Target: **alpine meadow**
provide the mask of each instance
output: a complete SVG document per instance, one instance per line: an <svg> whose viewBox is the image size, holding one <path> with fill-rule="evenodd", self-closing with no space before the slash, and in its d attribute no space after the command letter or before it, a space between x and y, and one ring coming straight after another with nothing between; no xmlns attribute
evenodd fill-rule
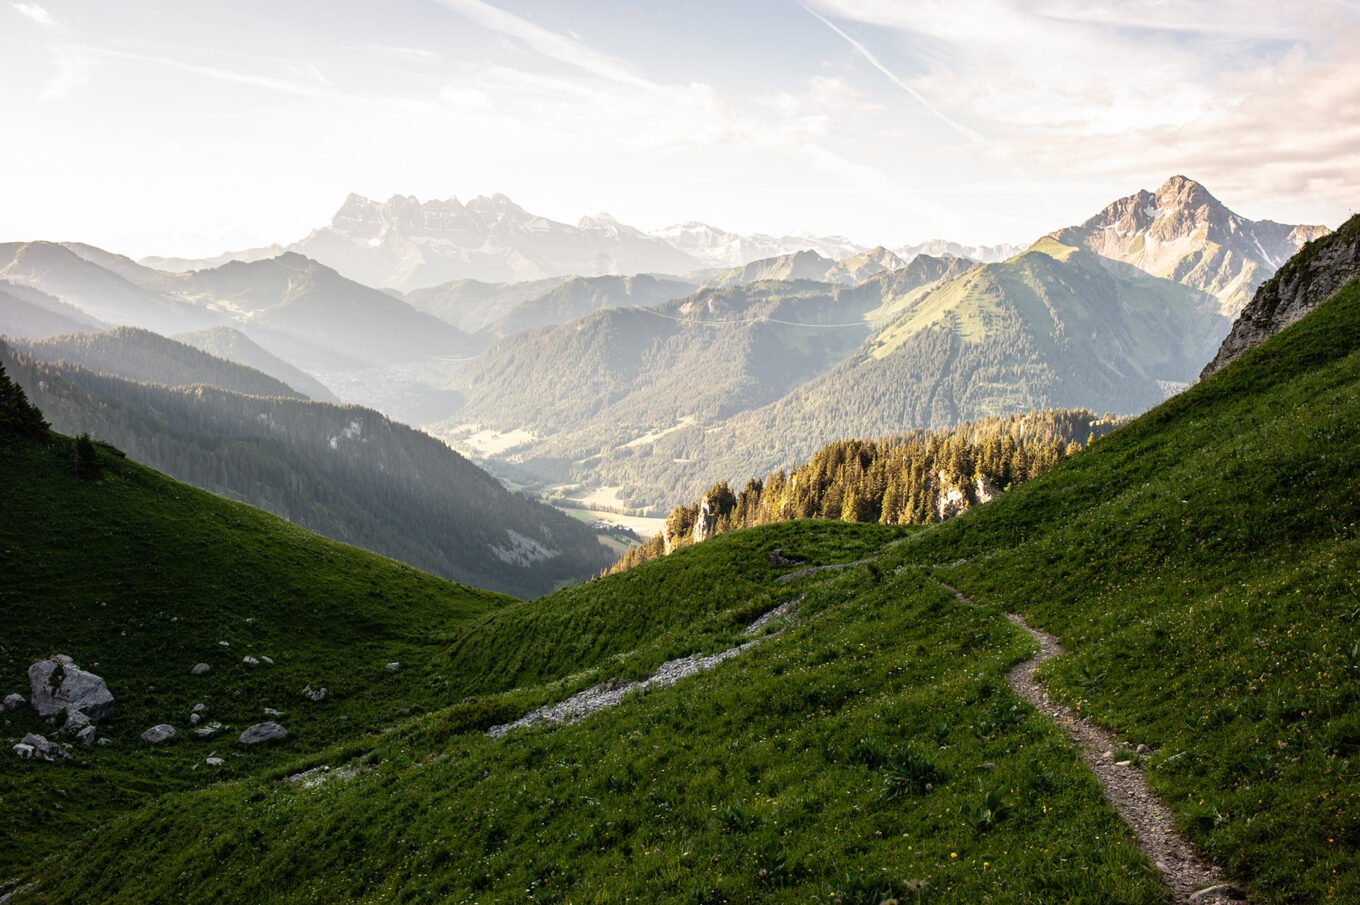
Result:
<svg viewBox="0 0 1360 905"><path fill-rule="evenodd" d="M822 903L826 905L1298 905L1360 902L1360 125L1360 10L1340 2L884 4L867 0L553 4L535 0L402 0L382 6L38 2L0 8L0 102L13 129L0 154L12 178L0 214L0 905L447 903Z"/></svg>

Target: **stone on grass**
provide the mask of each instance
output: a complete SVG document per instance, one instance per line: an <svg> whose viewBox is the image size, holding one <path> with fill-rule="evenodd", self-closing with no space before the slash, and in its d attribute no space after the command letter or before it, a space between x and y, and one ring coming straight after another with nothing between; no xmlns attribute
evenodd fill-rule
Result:
<svg viewBox="0 0 1360 905"><path fill-rule="evenodd" d="M196 676L205 674L209 672L211 668L209 664L201 661L191 668L191 674Z"/></svg>
<svg viewBox="0 0 1360 905"><path fill-rule="evenodd" d="M150 728L141 734L141 739L149 743L158 744L175 737L176 731L174 727L168 724L160 724Z"/></svg>
<svg viewBox="0 0 1360 905"><path fill-rule="evenodd" d="M67 757L68 753L65 749L41 735L30 733L22 737L21 744L33 748L32 756L45 761L52 762Z"/></svg>
<svg viewBox="0 0 1360 905"><path fill-rule="evenodd" d="M260 663L259 659L251 655L246 655L242 661L245 665L256 666Z"/></svg>
<svg viewBox="0 0 1360 905"><path fill-rule="evenodd" d="M189 715L189 721L191 725L198 725L202 718L200 713L194 712Z"/></svg>
<svg viewBox="0 0 1360 905"><path fill-rule="evenodd" d="M87 747L92 746L96 740L96 728L92 725L87 725L77 733L76 739L83 745Z"/></svg>
<svg viewBox="0 0 1360 905"><path fill-rule="evenodd" d="M41 716L50 717L64 710L68 712L79 711L92 720L98 721L112 714L114 699L102 678L79 668L69 656L59 654L34 663L28 668L32 705Z"/></svg>
<svg viewBox="0 0 1360 905"><path fill-rule="evenodd" d="M268 665L274 665L274 661L270 656L261 655L260 661Z"/></svg>
<svg viewBox="0 0 1360 905"><path fill-rule="evenodd" d="M3 706L5 710L14 710L24 706L27 702L21 694L13 693L6 696L3 700Z"/></svg>
<svg viewBox="0 0 1360 905"><path fill-rule="evenodd" d="M386 664L386 669L390 671L398 671L401 667L401 662L390 662Z"/></svg>
<svg viewBox="0 0 1360 905"><path fill-rule="evenodd" d="M205 759L205 763L210 766L214 766L214 767L223 765L225 762L223 758L216 756L210 756Z"/></svg>
<svg viewBox="0 0 1360 905"><path fill-rule="evenodd" d="M288 736L286 731L280 724L270 721L249 726L241 735L239 740L241 744L252 745L280 740Z"/></svg>
<svg viewBox="0 0 1360 905"><path fill-rule="evenodd" d="M222 731L225 727L221 722L213 721L206 725L201 726L194 730L194 735L199 738L206 739L212 738Z"/></svg>
<svg viewBox="0 0 1360 905"><path fill-rule="evenodd" d="M204 712L208 709L206 703L198 703L192 708L192 712L200 714Z"/></svg>
<svg viewBox="0 0 1360 905"><path fill-rule="evenodd" d="M314 689L309 685L303 689L302 694L304 697L314 702L320 702L325 700L328 696L328 688L322 687Z"/></svg>
<svg viewBox="0 0 1360 905"><path fill-rule="evenodd" d="M31 745L22 743L18 743L13 746L13 751L15 755L22 759L33 759L35 752L35 748Z"/></svg>

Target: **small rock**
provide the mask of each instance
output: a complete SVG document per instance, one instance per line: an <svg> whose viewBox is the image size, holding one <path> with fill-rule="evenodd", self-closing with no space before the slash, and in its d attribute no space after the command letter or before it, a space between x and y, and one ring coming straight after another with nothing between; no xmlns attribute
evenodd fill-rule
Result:
<svg viewBox="0 0 1360 905"><path fill-rule="evenodd" d="M1130 766L1132 762L1129 760L1124 760L1116 762L1115 766L1120 767L1126 767Z"/></svg>
<svg viewBox="0 0 1360 905"><path fill-rule="evenodd" d="M3 706L5 710L14 710L24 706L27 702L23 696L17 693L13 693L6 696L3 700Z"/></svg>
<svg viewBox="0 0 1360 905"><path fill-rule="evenodd" d="M96 728L92 725L87 725L77 733L76 739L83 745L87 747L92 746L96 740Z"/></svg>
<svg viewBox="0 0 1360 905"><path fill-rule="evenodd" d="M278 717L283 715L281 711L271 707L267 707L263 709L264 715L271 717Z"/></svg>
<svg viewBox="0 0 1360 905"><path fill-rule="evenodd" d="M242 733L239 740L241 744L251 745L281 740L287 736L286 730L277 723L270 721L250 726Z"/></svg>
<svg viewBox="0 0 1360 905"><path fill-rule="evenodd" d="M15 755L22 759L33 759L36 749L32 745L21 743L13 745L13 751Z"/></svg>
<svg viewBox="0 0 1360 905"><path fill-rule="evenodd" d="M260 661L255 657L251 655L248 655L244 657L242 662L246 665L253 666L259 665Z"/></svg>
<svg viewBox="0 0 1360 905"><path fill-rule="evenodd" d="M270 656L261 655L260 660L264 663L270 665L274 665L274 661Z"/></svg>
<svg viewBox="0 0 1360 905"><path fill-rule="evenodd" d="M214 767L223 765L225 762L223 758L215 756L211 756L205 759L205 763L210 766L214 766Z"/></svg>
<svg viewBox="0 0 1360 905"><path fill-rule="evenodd" d="M1188 901L1197 905L1201 903L1212 903L1244 900L1245 896L1241 891L1228 884L1217 884L1197 891L1190 896Z"/></svg>
<svg viewBox="0 0 1360 905"><path fill-rule="evenodd" d="M304 697L314 702L320 702L325 700L328 696L328 689L325 687L314 689L309 685L303 689L302 694Z"/></svg>
<svg viewBox="0 0 1360 905"><path fill-rule="evenodd" d="M199 662L191 670L191 674L196 676L205 674L209 672L211 668L209 664L204 662Z"/></svg>
<svg viewBox="0 0 1360 905"><path fill-rule="evenodd" d="M65 749L41 735L30 733L22 737L21 744L33 748L32 756L46 761L51 762L67 757L68 753Z"/></svg>
<svg viewBox="0 0 1360 905"><path fill-rule="evenodd" d="M160 724L150 728L141 734L141 739L149 743L158 744L175 737L176 731L174 727L168 724Z"/></svg>
<svg viewBox="0 0 1360 905"><path fill-rule="evenodd" d="M1113 760L1114 756L1114 752L1112 750L1108 750L1103 753L1102 757L1107 760Z"/></svg>
<svg viewBox="0 0 1360 905"><path fill-rule="evenodd" d="M199 738L208 739L215 736L225 728L220 722L214 721L194 730L194 735Z"/></svg>
<svg viewBox="0 0 1360 905"><path fill-rule="evenodd" d="M1147 754L1150 749L1146 744L1139 743L1135 750L1137 754L1142 755Z"/></svg>
<svg viewBox="0 0 1360 905"><path fill-rule="evenodd" d="M201 714L196 712L192 712L189 717L189 721L191 725L198 725L201 721Z"/></svg>
<svg viewBox="0 0 1360 905"><path fill-rule="evenodd" d="M230 646L229 642L225 640L219 642L219 646L226 648Z"/></svg>
<svg viewBox="0 0 1360 905"><path fill-rule="evenodd" d="M396 671L400 670L401 666L401 662L390 662L386 664L386 669L390 671Z"/></svg>
<svg viewBox="0 0 1360 905"><path fill-rule="evenodd" d="M91 720L105 719L112 713L114 700L103 679L78 667L69 656L59 654L47 659L34 662L28 669L32 705L42 717L53 716L62 711L80 711Z"/></svg>
<svg viewBox="0 0 1360 905"><path fill-rule="evenodd" d="M197 703L192 709L192 713L202 714L208 710L206 703Z"/></svg>

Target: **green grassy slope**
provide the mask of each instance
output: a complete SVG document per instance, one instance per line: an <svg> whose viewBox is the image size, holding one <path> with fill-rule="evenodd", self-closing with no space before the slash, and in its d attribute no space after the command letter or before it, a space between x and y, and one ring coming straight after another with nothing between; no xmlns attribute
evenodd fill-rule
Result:
<svg viewBox="0 0 1360 905"><path fill-rule="evenodd" d="M211 496L103 450L99 480L80 479L73 472L70 440L55 435L49 441L0 443L0 689L30 697L26 669L32 661L61 651L105 679L116 700L114 716L99 727L112 741L107 747L77 748L73 759L57 766L19 761L8 750L26 731L53 732L31 709L0 713L0 807L0 883L54 845L118 811L146 804L157 795L257 771L388 724L423 701L435 660L459 624L511 599L448 583L384 558L318 537L258 510ZM247 725L264 720L264 707L278 708L291 737L275 749L243 751L234 740ZM231 729L212 741L190 739L189 712L199 702ZM140 732L163 721L179 728L178 739L156 748L139 741ZM328 687L331 698L321 703L305 701L300 692L308 684ZM216 772L197 764L214 749L227 759ZM247 655L273 657L275 665L245 666ZM197 662L211 664L207 676L189 675ZM384 668L392 660L405 664L397 673Z"/></svg>
<svg viewBox="0 0 1360 905"><path fill-rule="evenodd" d="M921 536L908 556L915 562L964 562L939 572L977 599L1022 612L1037 626L1059 634L1072 652L1046 669L1056 689L1097 719L1155 747L1150 766L1154 786L1175 806L1196 841L1272 901L1353 901L1360 896L1360 487L1354 447L1360 432L1360 283L1353 282L1314 313L1210 379L1107 438L1056 472L968 517Z"/></svg>
<svg viewBox="0 0 1360 905"><path fill-rule="evenodd" d="M308 790L280 780L283 769L168 797L114 822L26 874L41 882L14 902L43 901L722 901L1165 902L1163 890L1061 732L1010 695L1003 674L1032 647L1000 614L1010 608L1060 636L1071 652L1044 670L1057 695L1151 749L1146 768L1193 838L1264 902L1354 901L1360 893L1360 776L1353 765L1357 747L1360 489L1353 465L1360 401L1360 282L1228 369L1030 483L949 523L904 534L870 526L805 521L729 533L613 578L499 611L455 631L437 670L443 709L398 722L392 732L360 737L295 765L365 763L359 774ZM716 668L565 728L531 728L494 741L480 730L599 681L636 675L666 656L730 646L752 615L802 596L796 626ZM768 558L772 547L813 561L854 560L877 547L875 562L783 583ZM957 583L980 607L960 605L938 579Z"/></svg>

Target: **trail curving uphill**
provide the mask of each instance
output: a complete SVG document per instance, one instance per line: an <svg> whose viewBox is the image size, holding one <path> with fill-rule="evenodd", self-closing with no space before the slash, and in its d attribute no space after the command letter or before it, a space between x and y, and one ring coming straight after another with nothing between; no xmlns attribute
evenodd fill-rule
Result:
<svg viewBox="0 0 1360 905"><path fill-rule="evenodd" d="M1007 682L1013 691L1064 729L1077 745L1083 760L1095 775L1106 799L1132 829L1138 846L1158 870L1176 902L1186 905L1239 902L1245 898L1239 890L1225 883L1219 869L1200 857L1176 827L1172 813L1153 793L1143 772L1128 761L1116 761L1111 754L1126 746L1114 734L1093 724L1070 708L1053 701L1033 673L1040 664L1065 652L1057 637L1033 628L1018 614L1006 613L1006 619L1029 635L1040 646L1037 654L1007 671ZM963 605L979 606L955 588L940 581Z"/></svg>

